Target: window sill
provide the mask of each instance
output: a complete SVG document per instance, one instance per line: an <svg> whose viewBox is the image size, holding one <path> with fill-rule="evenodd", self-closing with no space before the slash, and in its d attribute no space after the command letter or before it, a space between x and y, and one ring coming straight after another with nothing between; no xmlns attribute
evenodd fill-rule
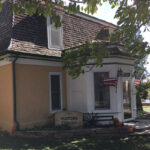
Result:
<svg viewBox="0 0 150 150"><path fill-rule="evenodd" d="M51 111L49 112L53 114L54 113L62 112L64 110L53 110L55 111Z"/></svg>
<svg viewBox="0 0 150 150"><path fill-rule="evenodd" d="M64 49L62 48L51 47L47 49L51 50L55 50L62 51Z"/></svg>

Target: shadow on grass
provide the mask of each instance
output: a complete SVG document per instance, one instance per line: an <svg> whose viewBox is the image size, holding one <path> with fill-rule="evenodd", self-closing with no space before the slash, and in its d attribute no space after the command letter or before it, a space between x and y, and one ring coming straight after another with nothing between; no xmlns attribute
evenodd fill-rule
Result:
<svg viewBox="0 0 150 150"><path fill-rule="evenodd" d="M150 150L150 136L146 136L130 137L124 138L118 139L120 138L115 139L105 138L86 138L66 139L60 140L51 140L48 138L35 138L27 137L29 138L17 137L11 136L3 134L4 135L0 135L0 149L14 149L34 149L53 150Z"/></svg>

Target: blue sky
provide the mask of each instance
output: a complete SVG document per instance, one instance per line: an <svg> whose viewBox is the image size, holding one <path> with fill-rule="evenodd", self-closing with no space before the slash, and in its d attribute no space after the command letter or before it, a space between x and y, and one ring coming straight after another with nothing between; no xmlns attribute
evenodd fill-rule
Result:
<svg viewBox="0 0 150 150"><path fill-rule="evenodd" d="M115 13L117 9L117 8L112 9L108 2L105 2L105 4L104 2L102 6L98 8L98 12L97 13L92 16L94 16L101 19L112 23L117 24L117 20L115 18L114 20Z"/></svg>

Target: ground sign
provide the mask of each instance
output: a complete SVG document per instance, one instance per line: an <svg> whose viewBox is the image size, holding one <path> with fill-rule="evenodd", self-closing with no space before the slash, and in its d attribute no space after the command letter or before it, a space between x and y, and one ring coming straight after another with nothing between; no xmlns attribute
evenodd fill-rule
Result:
<svg viewBox="0 0 150 150"><path fill-rule="evenodd" d="M83 125L83 114L79 112L65 111L63 112L59 112L55 114L55 125L67 125L71 127L79 127Z"/></svg>

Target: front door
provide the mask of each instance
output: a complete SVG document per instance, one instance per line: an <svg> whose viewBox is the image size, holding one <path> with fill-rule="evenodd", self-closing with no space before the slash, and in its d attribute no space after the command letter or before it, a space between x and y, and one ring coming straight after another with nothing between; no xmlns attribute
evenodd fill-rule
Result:
<svg viewBox="0 0 150 150"><path fill-rule="evenodd" d="M125 81L124 81L122 85L123 87L123 106L124 116L124 120L128 120L132 118L131 103L131 83L127 80Z"/></svg>

